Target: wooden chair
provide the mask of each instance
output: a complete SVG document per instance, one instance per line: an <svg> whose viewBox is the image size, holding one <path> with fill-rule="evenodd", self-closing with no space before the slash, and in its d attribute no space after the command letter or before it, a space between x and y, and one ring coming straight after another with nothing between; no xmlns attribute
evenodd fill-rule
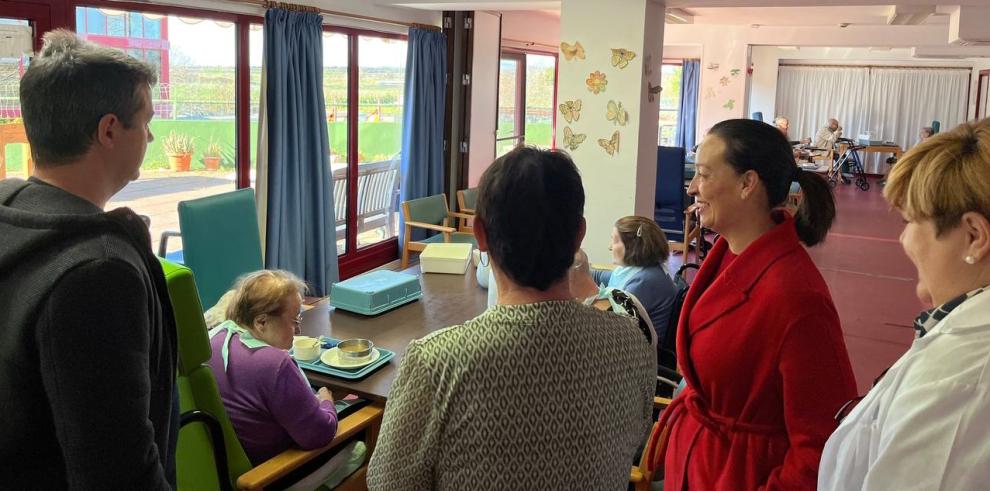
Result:
<svg viewBox="0 0 990 491"><path fill-rule="evenodd" d="M634 491L650 491L654 476L658 469L650 470L648 463L652 460L658 457L657 453L665 450L661 444L661 448L654 448L648 444L642 453L639 464L631 468L630 477L630 482ZM665 426L661 428L659 422L655 422L648 438L646 442L652 442L655 432L662 432L658 441L663 441L667 438L665 434L669 429ZM654 408L661 411L671 404L671 399L659 397L654 397Z"/></svg>
<svg viewBox="0 0 990 491"><path fill-rule="evenodd" d="M703 238L701 232L701 227L690 207L684 209L683 231L682 242L672 242L670 245L671 252L679 252L683 253L684 261L687 262L692 240L693 242L696 238L700 242Z"/></svg>
<svg viewBox="0 0 990 491"><path fill-rule="evenodd" d="M474 216L477 197L477 188L470 188L457 191L456 197L457 197L458 210L462 213ZM458 231L466 233L474 233L471 219L461 218L458 221Z"/></svg>
<svg viewBox="0 0 990 491"><path fill-rule="evenodd" d="M448 224L450 219L471 219L473 215L450 211L445 193L406 201L401 204L404 223L404 235L402 247L401 269L408 268L410 252L421 252L429 243L469 243L477 247L473 234L461 232ZM412 240L411 236L414 228L423 229L440 233L421 240Z"/></svg>

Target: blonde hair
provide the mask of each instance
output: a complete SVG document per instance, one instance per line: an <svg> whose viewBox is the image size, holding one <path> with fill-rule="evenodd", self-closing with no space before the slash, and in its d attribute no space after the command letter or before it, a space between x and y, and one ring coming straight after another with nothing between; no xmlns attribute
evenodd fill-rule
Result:
<svg viewBox="0 0 990 491"><path fill-rule="evenodd" d="M625 249L623 261L627 266L652 266L666 261L669 255L669 246L666 236L654 220L639 216L626 216L616 221L615 226L619 234Z"/></svg>
<svg viewBox="0 0 990 491"><path fill-rule="evenodd" d="M264 314L279 314L285 299L293 295L302 295L307 289L304 282L291 273L279 270L262 270L243 275L235 282L234 292L226 311L226 317L243 327L252 328L255 318Z"/></svg>
<svg viewBox="0 0 990 491"><path fill-rule="evenodd" d="M937 134L927 139L910 150L892 167L883 195L892 206L902 211L913 219L929 219L934 221L937 236L959 225L963 213L976 212L990 219L990 118L976 122L964 123L947 132Z"/></svg>

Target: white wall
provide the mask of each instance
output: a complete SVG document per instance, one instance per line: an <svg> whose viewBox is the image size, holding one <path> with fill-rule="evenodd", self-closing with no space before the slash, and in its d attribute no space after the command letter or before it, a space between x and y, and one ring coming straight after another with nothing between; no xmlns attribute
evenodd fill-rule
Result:
<svg viewBox="0 0 990 491"><path fill-rule="evenodd" d="M483 172L495 159L495 147L500 48L500 14L476 11L474 16L473 39L474 50L472 55L469 147L469 164L468 181L469 187L476 186Z"/></svg>
<svg viewBox="0 0 990 491"><path fill-rule="evenodd" d="M557 53L560 40L560 17L553 13L541 11L503 11L502 16L502 33L503 47L510 48L521 48L529 50L553 53Z"/></svg>
<svg viewBox="0 0 990 491"><path fill-rule="evenodd" d="M608 249L612 227L617 218L629 215L653 216L659 99L648 100L647 84L658 85L660 78L659 62L662 54L663 28L654 27L663 24L663 8L652 0L568 0L562 4L561 42L580 42L585 52L585 59L560 57L558 68L558 102L582 100L580 119L569 123L561 116L556 121L556 147L565 148L565 132L584 136L583 143L567 149L581 172L586 196L585 217L587 221L587 231L583 247L593 262L611 262ZM628 113L627 122L623 126L607 119L608 101L619 102ZM624 68L611 65L612 49L627 49L637 54ZM593 72L602 72L607 82L603 91L594 94L585 83ZM611 18L617 10L628 14L626 24L616 24L617 29L601 29L603 19ZM618 150L609 155L598 141L609 142L617 134Z"/></svg>

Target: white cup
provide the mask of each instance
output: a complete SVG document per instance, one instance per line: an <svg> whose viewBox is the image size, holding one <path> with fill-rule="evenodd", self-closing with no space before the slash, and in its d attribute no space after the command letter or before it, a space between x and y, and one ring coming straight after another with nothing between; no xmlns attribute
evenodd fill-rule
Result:
<svg viewBox="0 0 990 491"><path fill-rule="evenodd" d="M299 360L307 361L317 359L320 355L320 341L316 338L305 336L295 336L293 342L294 357Z"/></svg>

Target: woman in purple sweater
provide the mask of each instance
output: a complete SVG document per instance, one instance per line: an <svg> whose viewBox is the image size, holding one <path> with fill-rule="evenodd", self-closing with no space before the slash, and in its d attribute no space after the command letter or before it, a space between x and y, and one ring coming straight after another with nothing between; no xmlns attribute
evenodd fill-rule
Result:
<svg viewBox="0 0 990 491"><path fill-rule="evenodd" d="M235 431L250 461L256 465L291 447L314 449L328 444L336 435L337 415L330 392L324 386L314 395L301 370L287 353L299 324L304 283L290 273L274 270L264 270L245 275L239 279L227 311L227 320L210 331L212 354L210 365L215 375L222 399Z"/></svg>

